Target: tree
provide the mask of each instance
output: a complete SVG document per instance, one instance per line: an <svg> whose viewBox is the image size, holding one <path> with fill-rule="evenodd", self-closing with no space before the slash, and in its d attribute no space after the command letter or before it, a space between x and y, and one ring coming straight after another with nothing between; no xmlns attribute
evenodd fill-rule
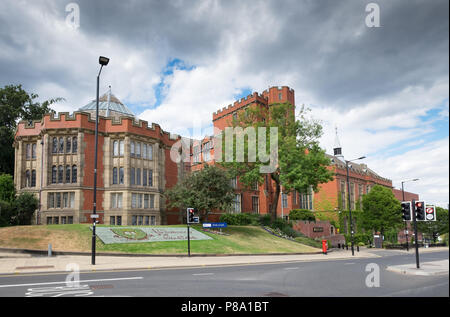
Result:
<svg viewBox="0 0 450 317"><path fill-rule="evenodd" d="M24 192L19 195L16 199L13 204L15 212L12 222L17 225L30 225L34 212L38 209L39 205L39 200L32 193Z"/></svg>
<svg viewBox="0 0 450 317"><path fill-rule="evenodd" d="M0 153L0 173L4 173L13 174L14 170L14 150L12 146L14 139L14 133L19 120L41 120L44 114L54 112L50 107L53 103L65 100L62 98L54 98L41 103L36 101L39 96L33 93L30 94L23 90L21 85L8 85L0 89L0 147L2 150Z"/></svg>
<svg viewBox="0 0 450 317"><path fill-rule="evenodd" d="M8 174L0 174L0 201L11 202L14 200L15 196L16 191L15 193L14 181L12 176Z"/></svg>
<svg viewBox="0 0 450 317"><path fill-rule="evenodd" d="M11 220L13 217L14 213L14 209L12 205L12 203L0 200L0 227L3 227L12 225Z"/></svg>
<svg viewBox="0 0 450 317"><path fill-rule="evenodd" d="M380 185L375 185L368 194L364 195L362 199L363 209L361 216L360 222L363 228L367 230L371 230L382 234L391 229L400 229L403 225L401 210L401 204L395 197L391 189Z"/></svg>
<svg viewBox="0 0 450 317"><path fill-rule="evenodd" d="M192 173L181 182L165 192L165 196L168 200L168 208L179 208L183 211L186 208L194 208L200 212L201 219L207 221L208 215L212 210L219 209L229 209L233 201L234 195L234 191L230 183L230 177L226 171L216 166L204 165L203 169Z"/></svg>
<svg viewBox="0 0 450 317"><path fill-rule="evenodd" d="M233 120L232 125L235 131L255 131L255 142L250 142L250 135L244 135L243 154L244 161L236 159L237 155L236 150L240 145L236 134L233 143L233 158L232 162L224 158L220 164L227 169L231 171L233 175L239 175L240 182L249 188L257 182L261 185L266 181L276 189L268 193L271 197L271 207L270 212L272 221L276 220L278 203L282 186L284 194L294 190L305 194L311 188L317 193L319 184L328 182L333 179L333 172L328 169L331 163L324 150L320 148L318 140L322 134L322 126L316 121L306 117L307 111L303 106L300 110L299 119L295 119L295 107L289 103L278 103L266 108L255 106L251 106L242 111L237 118ZM255 160L249 160L248 152L255 148L266 148L266 155L271 155L271 141L270 128L277 128L278 146L276 150L278 154L278 162L272 172L262 173L261 168L269 164L261 160L261 152ZM264 129L259 128L266 128L265 144L258 144L260 133L264 133ZM222 144L222 154L226 152L226 140Z"/></svg>
<svg viewBox="0 0 450 317"><path fill-rule="evenodd" d="M448 210L440 207L436 207L436 221L417 221L417 227L420 232L429 236L436 242L438 236L449 232L449 215Z"/></svg>

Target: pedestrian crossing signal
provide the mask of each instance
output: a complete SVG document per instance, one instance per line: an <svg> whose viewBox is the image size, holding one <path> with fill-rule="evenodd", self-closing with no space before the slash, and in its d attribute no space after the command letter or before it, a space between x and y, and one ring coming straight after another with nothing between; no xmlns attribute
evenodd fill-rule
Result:
<svg viewBox="0 0 450 317"><path fill-rule="evenodd" d="M193 208L187 208L187 223L199 223L199 218L197 217L195 217L195 209Z"/></svg>

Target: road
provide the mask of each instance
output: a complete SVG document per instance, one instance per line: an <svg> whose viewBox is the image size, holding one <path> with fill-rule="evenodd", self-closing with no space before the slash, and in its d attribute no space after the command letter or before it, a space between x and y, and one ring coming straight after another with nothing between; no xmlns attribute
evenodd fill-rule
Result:
<svg viewBox="0 0 450 317"><path fill-rule="evenodd" d="M67 287L66 282L67 273L4 275L0 275L0 297L81 296L185 297L322 297L360 297L423 296L449 296L449 274L437 276L412 276L386 271L388 265L415 263L415 255L410 253L377 251L381 257L375 258L265 264L186 268L136 270L102 272L80 272L80 284L76 287ZM450 258L448 251L421 254L421 262L437 261ZM368 287L367 280L374 266L379 268L379 286Z"/></svg>

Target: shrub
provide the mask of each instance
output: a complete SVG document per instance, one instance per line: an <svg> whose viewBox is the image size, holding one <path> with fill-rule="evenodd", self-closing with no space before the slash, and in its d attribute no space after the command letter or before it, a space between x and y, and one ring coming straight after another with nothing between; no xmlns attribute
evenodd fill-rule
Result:
<svg viewBox="0 0 450 317"><path fill-rule="evenodd" d="M269 226L271 222L271 216L270 214L267 214L260 216L259 221L260 221L260 225L265 226Z"/></svg>
<svg viewBox="0 0 450 317"><path fill-rule="evenodd" d="M222 215L221 214L220 220L221 222L225 222L229 225L250 225L252 221L252 219L250 215L246 213L233 214L229 214L227 213Z"/></svg>
<svg viewBox="0 0 450 317"><path fill-rule="evenodd" d="M301 209L294 209L290 211L289 215L289 219L292 220L297 220L312 221L316 221L316 219L314 213L309 210Z"/></svg>
<svg viewBox="0 0 450 317"><path fill-rule="evenodd" d="M373 239L373 236L369 233L357 233L353 235L353 239L354 245L361 243L364 245L370 245ZM344 234L345 239L347 243L350 243L351 241L351 235L349 234Z"/></svg>

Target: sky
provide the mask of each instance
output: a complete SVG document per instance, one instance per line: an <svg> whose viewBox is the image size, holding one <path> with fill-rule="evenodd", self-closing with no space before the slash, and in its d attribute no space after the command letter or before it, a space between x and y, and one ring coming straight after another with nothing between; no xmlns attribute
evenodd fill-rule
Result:
<svg viewBox="0 0 450 317"><path fill-rule="evenodd" d="M295 104L309 107L311 117L320 121L323 127L321 146L332 154L336 128L345 158L351 159L366 155L365 163L381 176L391 179L395 188L401 188L401 182L419 177L419 181L405 183L405 189L419 194L426 202L448 208L449 195L449 0L344 0L340 1L326 0L193 0L139 1L82 0L76 1L52 0L0 0L0 85L21 84L26 91L38 94L42 101L59 96L66 100L52 106L57 111L75 111L95 98L99 55L110 57L110 64L102 69L100 93L106 93L110 84L113 93L141 119L159 124L165 131L198 138L212 133L212 113L253 92L259 93L271 86L288 86L295 90Z"/></svg>

